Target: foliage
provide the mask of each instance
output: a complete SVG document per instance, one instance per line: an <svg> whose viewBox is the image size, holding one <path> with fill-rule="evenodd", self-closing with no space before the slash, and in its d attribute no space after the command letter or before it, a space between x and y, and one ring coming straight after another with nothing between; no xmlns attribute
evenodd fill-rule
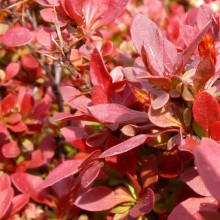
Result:
<svg viewBox="0 0 220 220"><path fill-rule="evenodd" d="M220 191L217 187L220 183L219 159L220 155L220 86L219 82L220 68L220 22L218 1L207 1L200 5L196 1L122 0L34 0L30 1L2 0L0 4L0 157L0 219L104 219L113 220L122 219L215 220L220 219Z"/></svg>

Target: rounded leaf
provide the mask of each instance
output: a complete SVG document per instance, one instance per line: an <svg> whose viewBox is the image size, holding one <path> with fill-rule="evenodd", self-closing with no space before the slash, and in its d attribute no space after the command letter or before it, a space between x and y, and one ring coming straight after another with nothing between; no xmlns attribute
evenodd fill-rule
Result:
<svg viewBox="0 0 220 220"><path fill-rule="evenodd" d="M4 34L2 38L2 41L6 46L11 47L22 46L27 44L31 42L32 38L32 34L27 28L23 27L12 27L14 28L10 29L6 32Z"/></svg>

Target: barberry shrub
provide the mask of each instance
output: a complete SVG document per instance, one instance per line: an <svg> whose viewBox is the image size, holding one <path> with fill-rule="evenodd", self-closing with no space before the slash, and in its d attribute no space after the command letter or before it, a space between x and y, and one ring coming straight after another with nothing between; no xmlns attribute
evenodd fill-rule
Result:
<svg viewBox="0 0 220 220"><path fill-rule="evenodd" d="M218 186L220 182L220 110L219 106L220 96L220 42L219 1L207 1L200 5L196 1L122 0L37 0L29 1L1 0L0 5L0 170L0 219L7 220L30 219L57 219L61 220L88 219L128 220L133 219L166 220L220 220L220 190Z"/></svg>

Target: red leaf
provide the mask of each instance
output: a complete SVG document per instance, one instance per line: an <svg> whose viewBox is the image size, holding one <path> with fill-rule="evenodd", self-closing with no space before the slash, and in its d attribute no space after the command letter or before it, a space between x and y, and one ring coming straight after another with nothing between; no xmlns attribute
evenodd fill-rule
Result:
<svg viewBox="0 0 220 220"><path fill-rule="evenodd" d="M207 33L211 26L212 22L211 21L206 24L206 25L196 37L191 43L186 50L184 50L178 58L174 67L175 72L173 72L177 75L183 74L182 73L182 71L185 66L194 52L197 47L201 41L204 35Z"/></svg>
<svg viewBox="0 0 220 220"><path fill-rule="evenodd" d="M30 196L31 196L32 199L37 202L46 204L50 206L51 205L51 201L47 199L47 195L46 191L37 192L37 188L41 183L42 185L43 180L41 177L26 173L13 173L11 176L11 178L13 183L19 191Z"/></svg>
<svg viewBox="0 0 220 220"><path fill-rule="evenodd" d="M143 191L142 191L140 196L139 197L135 206L130 209L129 214L131 216L134 218L137 218L144 215L148 213L153 209L155 202L155 198L153 190L150 188L148 188Z"/></svg>
<svg viewBox="0 0 220 220"><path fill-rule="evenodd" d="M4 216L8 210L11 204L12 199L14 194L14 192L12 187L9 187L1 191L0 192L0 219L3 219Z"/></svg>
<svg viewBox="0 0 220 220"><path fill-rule="evenodd" d="M125 152L129 151L139 146L144 143L145 143L148 138L152 137L151 135L141 134L140 134L124 141L123 142L112 147L103 152L100 156L100 158L102 158L116 155L121 154Z"/></svg>
<svg viewBox="0 0 220 220"><path fill-rule="evenodd" d="M134 18L131 28L131 33L132 39L137 50L141 54L146 67L149 72L153 75L164 75L164 73L168 74L172 74L174 65L177 58L177 51L174 45L165 38L160 31L156 25L149 19L145 16L140 14Z"/></svg>
<svg viewBox="0 0 220 220"><path fill-rule="evenodd" d="M0 176L0 192L4 190L5 189L9 188L11 186L11 182L10 178L8 174L4 174Z"/></svg>
<svg viewBox="0 0 220 220"><path fill-rule="evenodd" d="M182 170L183 166L181 159L175 154L167 153L163 153L158 156L158 161L159 165L158 169L158 173L161 177L168 178L173 178L179 175Z"/></svg>
<svg viewBox="0 0 220 220"><path fill-rule="evenodd" d="M26 173L13 173L11 176L12 181L13 183L19 191L30 196L34 195L36 193L36 189L43 181L43 179L41 177L33 175Z"/></svg>
<svg viewBox="0 0 220 220"><path fill-rule="evenodd" d="M65 1L67 0L61 0L61 3L62 7L67 14L75 21L78 26L83 25L84 22L82 16L82 9L84 1L80 0L71 0Z"/></svg>
<svg viewBox="0 0 220 220"><path fill-rule="evenodd" d="M61 129L61 132L67 142L73 144L74 141L81 138L85 138L89 136L87 134L84 129L84 128L72 126L67 126L69 127L65 127Z"/></svg>
<svg viewBox="0 0 220 220"><path fill-rule="evenodd" d="M213 123L210 128L210 134L211 138L217 141L220 141L220 121L217 121Z"/></svg>
<svg viewBox="0 0 220 220"><path fill-rule="evenodd" d="M149 120L154 124L158 126L159 127L165 127L163 128L172 127L181 127L181 123L174 117L173 118L173 113L170 107L169 106L165 106L165 107L156 110L151 107L149 108L148 113Z"/></svg>
<svg viewBox="0 0 220 220"><path fill-rule="evenodd" d="M32 40L32 34L27 28L23 27L14 27L10 29L5 33L4 34L2 38L2 41L6 46L11 47L22 46L27 44L31 42Z"/></svg>
<svg viewBox="0 0 220 220"><path fill-rule="evenodd" d="M33 109L34 105L34 99L32 95L30 93L26 92L23 97L20 105L20 111L23 116L27 116L26 115L30 114Z"/></svg>
<svg viewBox="0 0 220 220"><path fill-rule="evenodd" d="M97 0L93 1L89 0L85 0L83 6L83 14L85 18L85 22L87 27L91 27L94 29L100 28L100 27L111 24L116 18L120 16L129 0Z"/></svg>
<svg viewBox="0 0 220 220"><path fill-rule="evenodd" d="M194 120L207 132L213 122L218 121L220 117L220 113L219 106L218 102L215 97L214 97L210 94L207 92L203 91L196 96L193 106L193 112Z"/></svg>
<svg viewBox="0 0 220 220"><path fill-rule="evenodd" d="M69 105L73 108L85 113L89 113L88 112L87 108L91 100L84 95L82 95L80 91L71 86L64 86L60 88L60 89L62 96L63 100Z"/></svg>
<svg viewBox="0 0 220 220"><path fill-rule="evenodd" d="M123 194L117 193L117 191L113 191L110 189L104 186L98 186L88 190L88 191L81 195L77 198L74 204L78 207L85 210L90 211L102 211L110 209L119 204L124 202L128 202L129 201L129 197L127 197Z"/></svg>
<svg viewBox="0 0 220 220"><path fill-rule="evenodd" d="M29 200L29 196L26 194L20 194L18 195L17 195L14 197L13 198L11 202L12 202L12 206L10 210L10 216L14 214L19 212L19 210L20 210L27 204Z"/></svg>
<svg viewBox="0 0 220 220"><path fill-rule="evenodd" d="M147 115L145 112L141 112L133 110L130 109L124 106L119 104L115 104L111 103L112 104L99 104L94 106L88 107L90 113L101 122L104 123L143 123L147 121Z"/></svg>
<svg viewBox="0 0 220 220"><path fill-rule="evenodd" d="M181 180L187 184L193 191L202 196L211 196L210 192L208 190L204 184L203 180L202 179L199 175L197 170L194 167L190 167L181 174Z"/></svg>
<svg viewBox="0 0 220 220"><path fill-rule="evenodd" d="M196 91L200 91L204 88L207 81L213 76L214 76L215 72L215 67L210 57L203 59L199 64L197 68L196 72L193 78L193 80L195 87Z"/></svg>
<svg viewBox="0 0 220 220"><path fill-rule="evenodd" d="M54 10L53 8L46 8L41 10L40 9L40 14L42 17L44 21L51 23L56 24L57 21L56 20ZM57 19L59 23L59 24L61 27L65 26L68 22L68 18L65 13L62 9L63 8L56 8L57 15Z"/></svg>
<svg viewBox="0 0 220 220"><path fill-rule="evenodd" d="M200 210L200 206L201 208L205 202L206 203L216 204L216 201L211 197L207 197L205 198L190 198L179 204L175 207L169 216L167 220L179 220L177 219L186 220L201 220L201 216L197 216L199 217L197 219L194 215Z"/></svg>
<svg viewBox="0 0 220 220"><path fill-rule="evenodd" d="M81 178L81 185L85 188L92 184L93 181L95 180L104 164L102 161L101 163L97 163L91 166L84 171Z"/></svg>
<svg viewBox="0 0 220 220"><path fill-rule="evenodd" d="M63 179L72 175L73 175L78 172L78 168L82 162L78 160L68 160L63 162L59 165L52 171L49 174L42 184L41 183L39 187L38 185L38 190L41 190L47 187L51 186L56 183Z"/></svg>
<svg viewBox="0 0 220 220"><path fill-rule="evenodd" d="M52 40L52 36L55 40L57 37L57 35L55 31L47 27L41 27L37 33L37 41L42 45L46 47L47 47L51 48L54 44L54 42Z"/></svg>
<svg viewBox="0 0 220 220"><path fill-rule="evenodd" d="M29 70L37 69L39 65L38 61L34 58L32 54L24 54L26 55L22 55L21 58L21 62L22 66Z"/></svg>
<svg viewBox="0 0 220 220"><path fill-rule="evenodd" d="M93 105L101 104L105 104L109 103L108 96L101 86L93 86L92 93L92 101Z"/></svg>
<svg viewBox="0 0 220 220"><path fill-rule="evenodd" d="M109 73L106 68L103 60L98 50L95 48L91 56L90 65L90 77L91 81L94 86L98 86L102 87L104 91L108 94L110 87L112 83L112 79Z"/></svg>
<svg viewBox="0 0 220 220"><path fill-rule="evenodd" d="M13 125L8 125L8 128L14 132L18 133L21 132L25 131L27 127L26 126L22 121L18 122L17 124Z"/></svg>
<svg viewBox="0 0 220 220"><path fill-rule="evenodd" d="M65 196L70 192L71 188L72 187L74 182L74 177L72 176L68 176L70 177L65 178L58 182L52 185L52 187L55 192L59 198L61 198Z"/></svg>
<svg viewBox="0 0 220 220"><path fill-rule="evenodd" d="M6 144L3 145L1 150L3 155L5 156L3 157L10 158L16 158L20 153L20 149L17 145L17 142L13 141L11 142L10 142Z"/></svg>
<svg viewBox="0 0 220 220"><path fill-rule="evenodd" d="M11 124L15 124L22 120L22 118L21 114L16 112L17 113L14 113L10 114L6 121L7 121L7 123Z"/></svg>
<svg viewBox="0 0 220 220"><path fill-rule="evenodd" d="M18 74L20 70L21 66L20 67L20 63L14 62L10 62L12 63L8 64L5 70L6 74L6 80L8 80L12 78Z"/></svg>
<svg viewBox="0 0 220 220"><path fill-rule="evenodd" d="M195 163L197 167L199 173L205 184L207 188L214 197L219 201L220 201L220 191L219 187L215 187L220 184L220 170L218 169L220 166L220 162L219 158L220 152L220 144L219 144L213 140L207 138L203 138L200 145L201 145L195 152Z"/></svg>
<svg viewBox="0 0 220 220"><path fill-rule="evenodd" d="M143 184L143 188L151 187L155 185L157 183L158 179L158 165L156 156L154 156L153 154L149 156L143 161L141 169L141 180Z"/></svg>
<svg viewBox="0 0 220 220"><path fill-rule="evenodd" d="M6 96L3 100L1 104L1 113L3 116L6 115L11 112L12 109L16 103L17 100L16 99L15 95L11 94L10 94Z"/></svg>

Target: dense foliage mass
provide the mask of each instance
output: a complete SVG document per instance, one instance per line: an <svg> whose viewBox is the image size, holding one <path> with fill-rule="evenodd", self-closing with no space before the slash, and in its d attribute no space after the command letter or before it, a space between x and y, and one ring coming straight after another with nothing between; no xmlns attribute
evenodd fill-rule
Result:
<svg viewBox="0 0 220 220"><path fill-rule="evenodd" d="M7 220L57 219L61 220L86 219L129 220L135 219L144 220L220 220L220 143L220 54L220 10L219 1L129 0L0 0L0 219Z"/></svg>

